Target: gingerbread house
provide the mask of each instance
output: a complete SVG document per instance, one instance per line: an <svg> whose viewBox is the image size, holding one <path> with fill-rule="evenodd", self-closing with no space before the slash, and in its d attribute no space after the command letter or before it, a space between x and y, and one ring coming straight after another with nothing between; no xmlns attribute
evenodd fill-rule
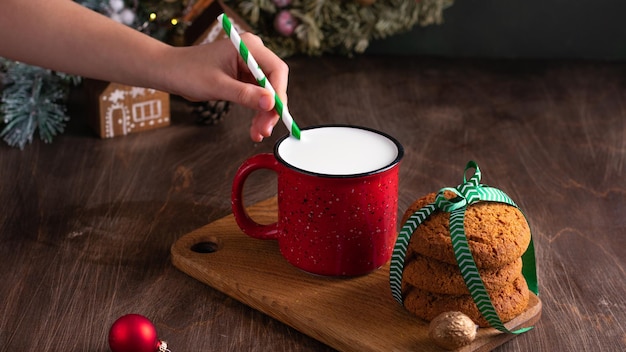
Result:
<svg viewBox="0 0 626 352"><path fill-rule="evenodd" d="M92 80L84 80L90 107L89 120L91 126L101 138L108 138L168 126L170 123L170 98L168 93L148 88L134 87L115 83Z"/></svg>

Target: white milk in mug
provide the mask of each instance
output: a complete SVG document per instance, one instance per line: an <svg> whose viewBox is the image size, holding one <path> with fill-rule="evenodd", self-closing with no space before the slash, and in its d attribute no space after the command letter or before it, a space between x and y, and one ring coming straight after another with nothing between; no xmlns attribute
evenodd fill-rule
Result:
<svg viewBox="0 0 626 352"><path fill-rule="evenodd" d="M394 164L400 153L398 146L391 138L383 133L365 128L345 125L328 125L328 126L308 128L301 130L301 140L292 137L286 138L278 145L276 154L287 164L304 171L317 174L339 176L366 174L382 170Z"/></svg>

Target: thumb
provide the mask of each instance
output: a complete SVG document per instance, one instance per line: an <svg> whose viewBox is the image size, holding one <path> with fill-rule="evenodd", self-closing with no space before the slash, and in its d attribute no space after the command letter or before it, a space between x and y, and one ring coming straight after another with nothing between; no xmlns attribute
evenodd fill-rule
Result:
<svg viewBox="0 0 626 352"><path fill-rule="evenodd" d="M269 111L273 109L275 104L273 94L261 87L251 84L245 83L240 81L232 80L229 84L223 87L226 100L228 100L251 109L259 111Z"/></svg>

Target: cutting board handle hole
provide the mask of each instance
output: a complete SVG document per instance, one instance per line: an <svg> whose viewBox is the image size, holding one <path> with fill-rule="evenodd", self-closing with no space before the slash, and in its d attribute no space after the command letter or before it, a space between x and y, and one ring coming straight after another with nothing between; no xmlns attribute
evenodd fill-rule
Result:
<svg viewBox="0 0 626 352"><path fill-rule="evenodd" d="M217 240L211 239L212 240L208 240L200 242L199 242L191 246L191 251L204 254L213 253L219 250L219 244Z"/></svg>

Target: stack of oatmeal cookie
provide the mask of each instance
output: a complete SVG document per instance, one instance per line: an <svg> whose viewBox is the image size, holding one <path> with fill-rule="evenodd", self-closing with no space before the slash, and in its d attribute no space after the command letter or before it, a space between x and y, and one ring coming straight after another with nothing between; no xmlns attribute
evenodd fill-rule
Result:
<svg viewBox="0 0 626 352"><path fill-rule="evenodd" d="M476 265L493 304L501 320L507 322L523 312L528 305L529 293L527 284L522 273L522 262L521 257L529 245L531 237L529 226L523 214L516 207L496 202L480 202L468 206L465 212L465 233ZM422 319L429 321L441 313L449 311L459 311L464 313L480 326L489 325L477 308L462 277L453 252L449 228L449 213L436 211L418 226L411 238L405 260L402 281L402 290L405 308ZM402 224L416 211L435 201L436 194L432 193L415 201L404 214Z"/></svg>

